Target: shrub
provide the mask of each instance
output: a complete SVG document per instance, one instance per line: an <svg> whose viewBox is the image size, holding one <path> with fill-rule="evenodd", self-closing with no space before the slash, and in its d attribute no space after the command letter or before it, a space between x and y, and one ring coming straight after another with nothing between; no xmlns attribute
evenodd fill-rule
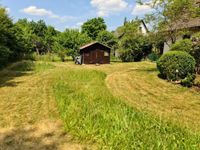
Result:
<svg viewBox="0 0 200 150"><path fill-rule="evenodd" d="M191 40L189 39L185 39L181 40L172 45L170 49L172 51L184 51L190 53L192 49L192 47L193 45Z"/></svg>
<svg viewBox="0 0 200 150"><path fill-rule="evenodd" d="M195 78L196 78L195 74L190 75L189 73L188 76L184 79L181 81L181 84L184 86L188 87L192 87L192 86L194 83Z"/></svg>
<svg viewBox="0 0 200 150"><path fill-rule="evenodd" d="M196 70L199 74L200 72L200 42L196 44L195 43L193 50L192 49L191 54L194 58L196 62Z"/></svg>
<svg viewBox="0 0 200 150"><path fill-rule="evenodd" d="M152 53L147 56L147 57L150 61L154 61L153 62L158 60L160 57L161 56L155 53Z"/></svg>
<svg viewBox="0 0 200 150"><path fill-rule="evenodd" d="M166 78L168 80L177 81L181 81L179 80L186 79L184 80L183 81L183 85L185 82L185 80L190 80L190 82L193 82L189 76L193 76L195 73L195 59L189 54L185 52L177 51L173 51L165 54L159 59L157 63L157 67L160 72L162 77Z"/></svg>
<svg viewBox="0 0 200 150"><path fill-rule="evenodd" d="M125 37L121 40L120 47L122 49L123 49L122 53L120 53L120 57L122 61L127 62L135 61L136 62L141 61L142 59L147 57L151 52L152 48L152 44L148 38L148 37L141 35L136 35L138 36L130 37Z"/></svg>
<svg viewBox="0 0 200 150"><path fill-rule="evenodd" d="M120 57L119 55L119 57L122 61L123 62L130 62L134 61L134 56L132 54L132 50L119 50Z"/></svg>
<svg viewBox="0 0 200 150"><path fill-rule="evenodd" d="M1 46L0 44L0 68L4 66L7 62L11 52L10 52L9 48L8 48L4 46Z"/></svg>
<svg viewBox="0 0 200 150"><path fill-rule="evenodd" d="M200 32L196 33L193 37L193 50L191 51L191 55L195 58L196 62L196 69L197 73L200 73Z"/></svg>
<svg viewBox="0 0 200 150"><path fill-rule="evenodd" d="M13 64L9 67L8 68L9 70L14 71L24 72L25 71L30 71L34 70L35 66L35 63L32 61L20 61L22 62L18 62Z"/></svg>

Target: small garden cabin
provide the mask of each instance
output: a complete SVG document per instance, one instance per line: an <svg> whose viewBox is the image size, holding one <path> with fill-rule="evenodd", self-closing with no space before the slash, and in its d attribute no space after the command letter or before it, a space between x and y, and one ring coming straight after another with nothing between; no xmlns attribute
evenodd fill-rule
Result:
<svg viewBox="0 0 200 150"><path fill-rule="evenodd" d="M91 43L81 47L80 49L80 53L82 60L82 64L109 64L110 62L110 54L111 48L109 48L109 47L102 44L98 42L94 42L92 43Z"/></svg>

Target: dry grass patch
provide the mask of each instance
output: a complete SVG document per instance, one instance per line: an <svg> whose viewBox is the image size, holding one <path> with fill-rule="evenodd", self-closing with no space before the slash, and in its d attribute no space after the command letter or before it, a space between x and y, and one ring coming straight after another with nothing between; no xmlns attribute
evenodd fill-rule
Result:
<svg viewBox="0 0 200 150"><path fill-rule="evenodd" d="M12 65L0 72L0 150L76 150L88 149L93 146L87 146L76 144L78 141L64 132L63 125L60 121L56 103L53 93L52 88L52 83L55 77L54 74L56 72L56 68L52 65L48 63L40 62L20 62Z"/></svg>
<svg viewBox="0 0 200 150"><path fill-rule="evenodd" d="M77 144L75 143L76 139L65 133L63 127L62 123L60 121L52 120L46 120L33 125L29 125L25 126L22 128L1 128L0 131L0 150L89 150L89 148L83 145Z"/></svg>

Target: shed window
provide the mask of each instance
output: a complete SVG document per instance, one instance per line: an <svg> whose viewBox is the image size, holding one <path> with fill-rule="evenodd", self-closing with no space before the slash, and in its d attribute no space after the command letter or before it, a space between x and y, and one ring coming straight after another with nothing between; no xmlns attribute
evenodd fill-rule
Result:
<svg viewBox="0 0 200 150"><path fill-rule="evenodd" d="M108 52L104 52L104 56L109 56L109 53Z"/></svg>

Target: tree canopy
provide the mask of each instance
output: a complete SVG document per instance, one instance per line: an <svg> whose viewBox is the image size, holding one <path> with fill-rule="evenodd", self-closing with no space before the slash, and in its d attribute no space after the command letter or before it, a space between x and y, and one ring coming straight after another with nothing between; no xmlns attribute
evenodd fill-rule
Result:
<svg viewBox="0 0 200 150"><path fill-rule="evenodd" d="M101 31L106 30L107 27L103 18L99 17L100 18L94 18L89 20L82 25L82 30L81 28L82 33L84 33L88 35L91 39L96 40L96 39L98 35Z"/></svg>

